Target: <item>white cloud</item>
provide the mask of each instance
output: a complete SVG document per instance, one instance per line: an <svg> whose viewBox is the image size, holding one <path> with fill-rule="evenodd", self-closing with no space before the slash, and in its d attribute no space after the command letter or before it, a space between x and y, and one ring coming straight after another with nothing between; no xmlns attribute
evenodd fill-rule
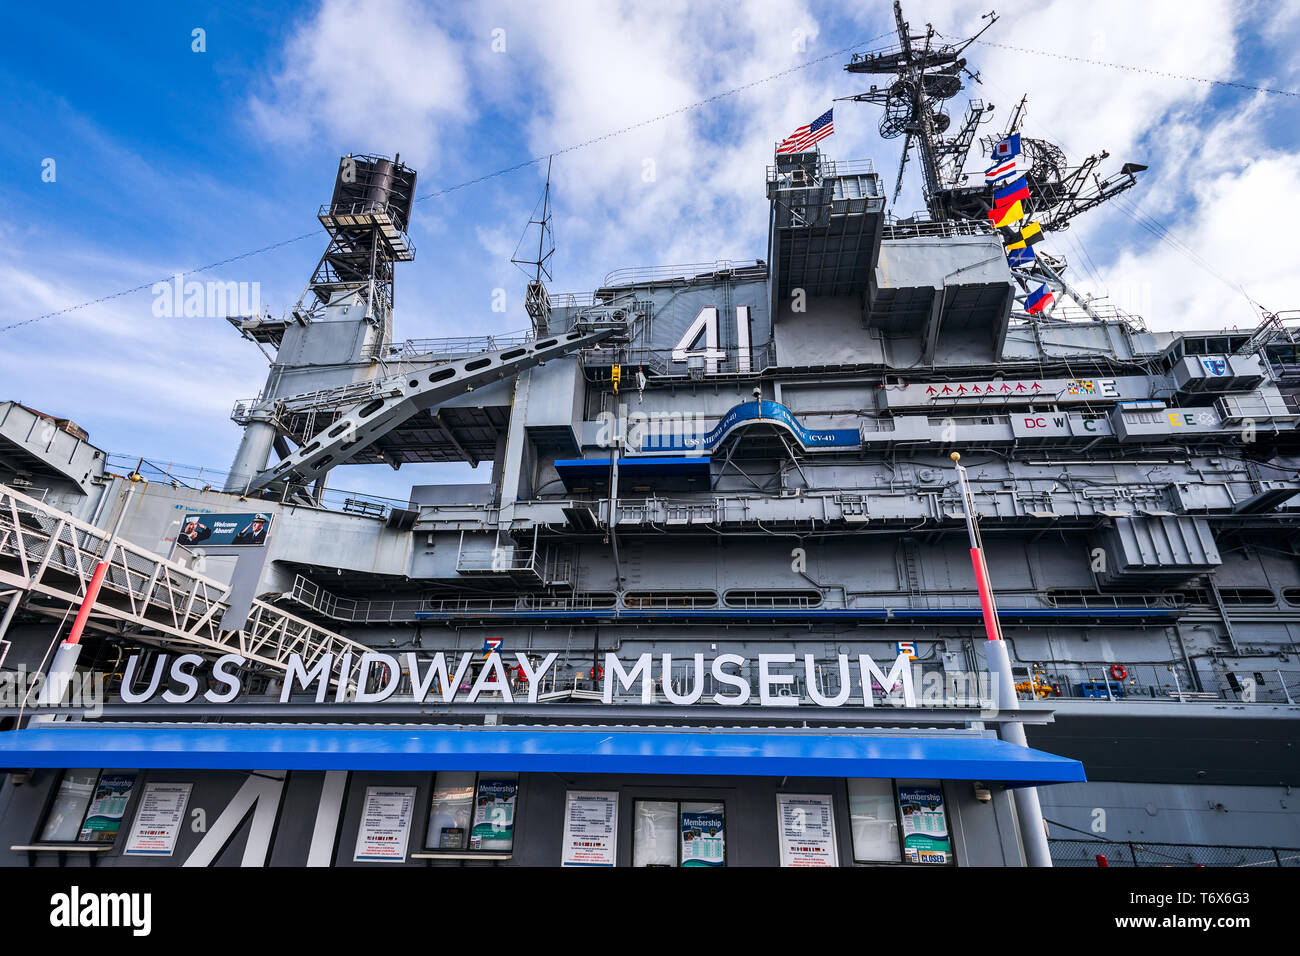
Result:
<svg viewBox="0 0 1300 956"><path fill-rule="evenodd" d="M249 110L260 129L272 138L297 143L322 132L340 141L359 143L358 151L403 152L416 166L429 164L446 132L470 114L469 80L462 59L462 48L435 19L438 13L403 0L326 0L314 18L298 29L288 42L279 73L272 79L270 92L251 97Z"/></svg>
<svg viewBox="0 0 1300 956"><path fill-rule="evenodd" d="M475 31L486 34L492 23L508 23L508 53L495 55L485 44L478 55L479 74L487 79L487 95L499 102L527 94L536 105L522 132L528 155L543 154L665 113L827 52L814 17L800 4L752 3L728 7L675 3L620 5L591 2L532 8L497 3L478 7ZM606 272L623 265L762 257L766 217L762 177L774 141L828 106L831 90L811 70L555 157L559 282L565 288L595 284ZM822 76L839 68L837 63L822 64Z"/></svg>

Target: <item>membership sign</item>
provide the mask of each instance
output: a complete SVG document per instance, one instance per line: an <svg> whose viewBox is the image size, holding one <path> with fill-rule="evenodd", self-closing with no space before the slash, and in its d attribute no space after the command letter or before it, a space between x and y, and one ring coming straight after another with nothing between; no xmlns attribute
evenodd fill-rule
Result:
<svg viewBox="0 0 1300 956"><path fill-rule="evenodd" d="M474 820L470 836L470 849L508 849L512 847L515 809L518 786L516 779L496 779L482 778L479 782L475 804Z"/></svg>
<svg viewBox="0 0 1300 956"><path fill-rule="evenodd" d="M830 795L777 794L780 843L780 866L785 867L837 867L838 861L832 803Z"/></svg>
<svg viewBox="0 0 1300 956"><path fill-rule="evenodd" d="M161 856L171 856L174 850L179 830L182 823L192 784L150 783L145 786L124 855Z"/></svg>
<svg viewBox="0 0 1300 956"><path fill-rule="evenodd" d="M354 856L356 862L403 862L406 856L416 790L412 787L400 788L385 788L369 787L366 793Z"/></svg>
<svg viewBox="0 0 1300 956"><path fill-rule="evenodd" d="M614 792L569 791L567 795L561 866L592 866L613 867L615 862L618 794Z"/></svg>
<svg viewBox="0 0 1300 956"><path fill-rule="evenodd" d="M720 867L724 865L725 853L725 843L724 814L718 811L692 812L683 808L680 818L681 856L683 867Z"/></svg>
<svg viewBox="0 0 1300 956"><path fill-rule="evenodd" d="M898 799L902 820L903 844L907 862L945 864L952 861L952 852L942 791L936 786L920 786L900 785L898 789Z"/></svg>

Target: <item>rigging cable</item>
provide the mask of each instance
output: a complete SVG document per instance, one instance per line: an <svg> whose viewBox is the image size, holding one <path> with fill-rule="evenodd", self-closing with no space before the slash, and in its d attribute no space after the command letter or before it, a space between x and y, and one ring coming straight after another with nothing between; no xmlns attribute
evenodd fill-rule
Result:
<svg viewBox="0 0 1300 956"><path fill-rule="evenodd" d="M981 39L974 42L1019 53L1026 53L1078 63L1158 76L1165 78L1196 82L1208 85L1228 87L1283 96L1300 97L1300 91L1270 88L1232 81L1214 79L1179 73L1086 58L1049 51L1010 45Z"/></svg>
<svg viewBox="0 0 1300 956"><path fill-rule="evenodd" d="M1262 311L1267 311L1247 293L1241 283L1235 282L1219 272L1189 245L1148 214L1144 213L1124 195L1114 195L1113 199L1115 207L1158 240L1165 242L1193 262L1197 266L1242 295L1253 308ZM1063 148L1068 148L1069 144L1059 133L1040 124L1047 135ZM1008 92L990 79L984 81L1001 93ZM1254 316L1257 323L1258 316Z"/></svg>

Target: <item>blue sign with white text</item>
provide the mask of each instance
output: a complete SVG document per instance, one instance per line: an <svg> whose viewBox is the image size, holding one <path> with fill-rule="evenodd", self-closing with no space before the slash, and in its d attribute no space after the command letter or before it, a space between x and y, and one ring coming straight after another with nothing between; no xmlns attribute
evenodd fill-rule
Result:
<svg viewBox="0 0 1300 956"><path fill-rule="evenodd" d="M699 453L711 452L735 427L765 420L775 422L787 428L806 451L821 448L855 448L860 446L860 433L855 429L807 429L785 405L769 401L741 403L729 410L712 430L703 435L647 435L641 445L640 451L683 451Z"/></svg>

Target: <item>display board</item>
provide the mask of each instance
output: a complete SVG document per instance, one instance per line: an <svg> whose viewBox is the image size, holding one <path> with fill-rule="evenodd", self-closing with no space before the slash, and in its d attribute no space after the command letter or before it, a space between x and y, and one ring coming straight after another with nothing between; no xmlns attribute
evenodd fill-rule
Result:
<svg viewBox="0 0 1300 956"><path fill-rule="evenodd" d="M777 794L780 849L780 865L784 867L838 867L838 858L832 797L825 795Z"/></svg>
<svg viewBox="0 0 1300 956"><path fill-rule="evenodd" d="M99 778L78 837L78 842L103 843L113 843L120 829L126 808L130 800L136 775L132 773L102 773Z"/></svg>
<svg viewBox="0 0 1300 956"><path fill-rule="evenodd" d="M416 790L412 787L394 788L368 787L366 792L354 855L355 862L403 862L406 856Z"/></svg>
<svg viewBox="0 0 1300 956"><path fill-rule="evenodd" d="M518 785L517 779L481 777L478 782L473 825L470 835L469 848L473 850L510 850L513 844L513 833Z"/></svg>
<svg viewBox="0 0 1300 956"><path fill-rule="evenodd" d="M260 546L264 544L274 516L267 512L262 513L213 514L191 513L185 515L176 539L179 544L191 548L202 545L211 546Z"/></svg>
<svg viewBox="0 0 1300 956"><path fill-rule="evenodd" d="M618 798L618 792L569 791L566 796L566 803L561 866L600 866L611 867L615 865Z"/></svg>
<svg viewBox="0 0 1300 956"><path fill-rule="evenodd" d="M942 791L939 785L899 783L898 798L903 837L904 861L911 863L946 864L952 861L952 848Z"/></svg>
<svg viewBox="0 0 1300 956"><path fill-rule="evenodd" d="M723 867L725 859L725 839L724 812L722 806L682 804L680 817L681 865L685 867Z"/></svg>
<svg viewBox="0 0 1300 956"><path fill-rule="evenodd" d="M123 855L162 856L172 856L193 784L150 783L145 786L126 847Z"/></svg>

